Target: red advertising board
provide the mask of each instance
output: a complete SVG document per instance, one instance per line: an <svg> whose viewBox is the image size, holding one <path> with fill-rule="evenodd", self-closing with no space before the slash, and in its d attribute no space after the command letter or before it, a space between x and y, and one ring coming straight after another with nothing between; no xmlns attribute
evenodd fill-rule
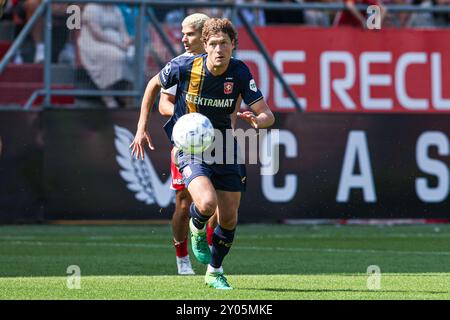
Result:
<svg viewBox="0 0 450 320"><path fill-rule="evenodd" d="M281 70L306 112L376 112L399 113L450 113L450 30L412 30L402 29L362 30L351 28L338 28L332 29L293 27L264 27L254 29L269 52L274 63ZM260 89L264 94L273 110L282 111L291 111L296 110L289 98L271 72L269 66L255 46L244 29L240 29L237 57L248 64Z"/></svg>

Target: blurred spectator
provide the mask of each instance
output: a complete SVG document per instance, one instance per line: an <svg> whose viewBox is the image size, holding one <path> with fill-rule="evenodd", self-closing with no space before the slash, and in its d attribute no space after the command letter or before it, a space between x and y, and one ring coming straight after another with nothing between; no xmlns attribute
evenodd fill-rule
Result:
<svg viewBox="0 0 450 320"><path fill-rule="evenodd" d="M450 27L450 13L428 12L417 12L412 14L407 24L408 27L435 28L446 28ZM419 5L424 8L429 7L436 5L449 6L450 4L450 0L426 0Z"/></svg>
<svg viewBox="0 0 450 320"><path fill-rule="evenodd" d="M69 33L66 24L66 12L67 4L53 4L52 7L52 50L51 50L52 62L55 63L59 61L59 56L61 52L66 45L66 41ZM38 7L41 3L41 0L12 0L12 19L15 25L15 37L19 34L25 25L30 19ZM32 38L34 45L34 58L30 61L27 56L29 55L25 53L25 58L24 60L20 51L15 58L15 63L29 62L40 63L44 61L45 53L43 39L43 33L44 17L39 17L31 32Z"/></svg>
<svg viewBox="0 0 450 320"><path fill-rule="evenodd" d="M265 10L266 25L273 24L303 24L305 20L303 11L295 10ZM278 3L280 8L285 4L298 3L294 0L268 0L265 2L272 3Z"/></svg>
<svg viewBox="0 0 450 320"><path fill-rule="evenodd" d="M403 27L407 24L410 17L410 13L408 12L390 12L387 9L387 13L384 21L383 22L383 27L390 27L399 28ZM382 4L389 5L408 5L412 4L412 0L384 0Z"/></svg>
<svg viewBox="0 0 450 320"><path fill-rule="evenodd" d="M243 8L242 13L244 17L249 24L253 26L262 26L266 25L266 21L265 14L264 10L260 9L244 9ZM262 3L262 1L260 0L236 0L235 3L238 4L255 4ZM239 18L235 18L235 26L238 27L242 26L242 24Z"/></svg>
<svg viewBox="0 0 450 320"><path fill-rule="evenodd" d="M11 5L9 1L10 0L0 0L0 18L1 20L3 16L5 11L9 8L6 7L9 5Z"/></svg>
<svg viewBox="0 0 450 320"><path fill-rule="evenodd" d="M135 39L136 35L136 22L139 16L139 10L137 6L134 6L126 4L119 4L117 5L121 12L123 17L126 28L128 34L131 38Z"/></svg>
<svg viewBox="0 0 450 320"><path fill-rule="evenodd" d="M199 12L197 13L202 13L212 18L226 18L231 19L232 12L231 10L227 8L207 7L202 8L200 7L192 7L187 10L187 11L186 15L190 15ZM207 1L203 0L191 0L194 2L210 2L208 3L221 2L232 3L235 1L233 0L211 0Z"/></svg>
<svg viewBox="0 0 450 320"><path fill-rule="evenodd" d="M332 19L331 18L333 14L333 11L329 10L305 10L304 13L305 23L310 26L314 26L329 27L331 24ZM305 0L302 2L313 2L318 3L316 2L325 3L332 3L336 1L330 0Z"/></svg>
<svg viewBox="0 0 450 320"><path fill-rule="evenodd" d="M93 81L99 89L113 89L117 84L125 82L129 84L133 81L133 72L132 63L134 58L132 54L133 49L132 40L127 33L124 19L120 10L116 5L87 4L83 10L82 19L83 29L82 27L78 43L81 63L86 70ZM114 97L104 96L102 100L108 108L116 108L119 106L117 101Z"/></svg>
<svg viewBox="0 0 450 320"><path fill-rule="evenodd" d="M334 25L337 26L342 26L361 27L365 29L367 27L366 23L367 19L367 14L365 10L358 10L355 5L357 4L372 5L378 5L381 9L381 20L383 24L383 22L386 12L385 8L382 4L380 0L344 0L344 3L347 9L343 11L338 12L335 18Z"/></svg>
<svg viewBox="0 0 450 320"><path fill-rule="evenodd" d="M63 48L62 49L59 53L57 57L58 57L58 63L67 64L72 65L70 66L75 66L76 62L76 57L74 41L73 33L69 32L67 32L66 41ZM54 57L52 54L52 60L56 58L56 54Z"/></svg>
<svg viewBox="0 0 450 320"><path fill-rule="evenodd" d="M12 11L12 19L15 26L15 37L19 34L27 22L31 17L40 4L40 0L13 0L12 3L13 4ZM34 45L34 57L33 62L38 63L43 62L44 58L43 30L43 19L39 18L36 22L31 32L32 37ZM14 60L15 63L19 64L24 62L24 59L19 49ZM25 56L25 62L29 62L28 61L27 55Z"/></svg>
<svg viewBox="0 0 450 320"><path fill-rule="evenodd" d="M186 16L196 13L204 13L210 17L225 18L231 18L231 10L227 9L212 7L187 7L174 9L172 8L165 16L164 20L165 24L172 26L176 26L178 28ZM222 1L216 0L191 0L191 2L209 3L220 2L226 2L233 3L233 0L226 0Z"/></svg>
<svg viewBox="0 0 450 320"><path fill-rule="evenodd" d="M175 10L170 10L166 15L164 19L164 23L173 26L179 26L183 20L185 16L185 10L183 9L173 9Z"/></svg>
<svg viewBox="0 0 450 320"><path fill-rule="evenodd" d="M51 54L52 60L51 58L52 63L56 63L61 62L73 64L75 59L74 49L70 38L70 34L69 30L66 25L67 15L66 11L67 11L68 4L62 3L52 4L52 32L51 36L52 40Z"/></svg>

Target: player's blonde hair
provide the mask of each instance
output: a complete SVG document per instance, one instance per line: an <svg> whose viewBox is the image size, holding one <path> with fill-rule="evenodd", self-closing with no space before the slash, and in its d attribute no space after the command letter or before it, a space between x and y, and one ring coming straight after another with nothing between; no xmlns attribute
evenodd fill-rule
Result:
<svg viewBox="0 0 450 320"><path fill-rule="evenodd" d="M204 25L206 21L210 19L206 14L200 13L195 13L188 16L183 20L182 25L183 26L192 26L196 31L200 31L201 34Z"/></svg>

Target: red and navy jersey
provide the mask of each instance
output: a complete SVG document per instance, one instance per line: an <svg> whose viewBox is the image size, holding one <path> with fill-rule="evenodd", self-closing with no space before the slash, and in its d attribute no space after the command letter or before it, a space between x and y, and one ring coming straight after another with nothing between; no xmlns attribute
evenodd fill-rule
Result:
<svg viewBox="0 0 450 320"><path fill-rule="evenodd" d="M237 100L240 94L245 103L250 106L263 98L262 94L258 88L248 68L242 61L232 58L226 71L222 74L218 76L212 75L206 66L207 54L191 56L182 55L175 58L171 61L160 71L159 76L161 84L164 89L177 85L177 89L174 113L164 127L171 140L173 126L180 117L187 113L194 112L198 112L209 118L214 128L223 131L227 129L231 129L231 122L230 115L234 112Z"/></svg>

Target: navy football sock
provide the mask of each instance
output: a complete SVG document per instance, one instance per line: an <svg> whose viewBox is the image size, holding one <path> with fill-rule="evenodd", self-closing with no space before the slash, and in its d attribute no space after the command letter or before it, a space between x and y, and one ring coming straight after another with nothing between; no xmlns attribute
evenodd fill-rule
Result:
<svg viewBox="0 0 450 320"><path fill-rule="evenodd" d="M215 268L221 267L224 258L228 253L232 244L234 237L235 229L231 230L224 229L219 224L215 229L213 235L213 243L211 253L211 260L210 265Z"/></svg>
<svg viewBox="0 0 450 320"><path fill-rule="evenodd" d="M207 221L209 220L210 216L205 216L201 214L200 213L197 208L196 208L194 203L191 203L190 208L190 215L192 218L193 223L196 228L199 229L203 229Z"/></svg>

